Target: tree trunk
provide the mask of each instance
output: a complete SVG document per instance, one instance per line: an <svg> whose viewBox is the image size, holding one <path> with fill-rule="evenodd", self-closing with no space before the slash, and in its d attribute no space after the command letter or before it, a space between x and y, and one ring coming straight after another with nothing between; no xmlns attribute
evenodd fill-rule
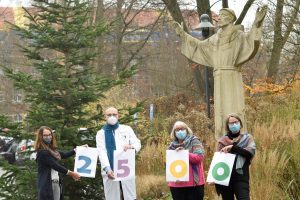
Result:
<svg viewBox="0 0 300 200"><path fill-rule="evenodd" d="M285 24L286 28L284 35L283 36L282 26L284 26L283 21L283 17L284 17L283 13L284 9L284 0L277 0L277 2L275 14L274 33L273 46L271 54L271 58L267 66L267 75L269 82L275 83L277 74L280 61L280 55L283 48L285 44L286 43L291 31L292 31L295 20L299 11L300 0L296 0L295 6L292 7L294 8L290 13L290 18L287 24Z"/></svg>
<svg viewBox="0 0 300 200"><path fill-rule="evenodd" d="M236 21L235 24L237 25L241 24L247 13L249 9L255 0L248 0L245 5L240 15Z"/></svg>
<svg viewBox="0 0 300 200"><path fill-rule="evenodd" d="M224 8L228 8L229 7L228 4L228 0L222 0L222 7Z"/></svg>
<svg viewBox="0 0 300 200"><path fill-rule="evenodd" d="M162 0L165 4L173 19L174 20L179 23L183 23L184 30L187 31L188 31L182 15L180 9L178 2L173 0Z"/></svg>
<svg viewBox="0 0 300 200"><path fill-rule="evenodd" d="M101 64L103 60L103 47L104 41L103 36L98 36L96 40L96 47L95 51L97 52L97 56L94 63L95 68L96 72L102 73L102 66ZM96 16L95 21L96 24L102 22L104 18L104 7L103 0L97 0Z"/></svg>
<svg viewBox="0 0 300 200"><path fill-rule="evenodd" d="M199 17L200 20L200 16L203 14L208 14L212 22L211 10L210 9L210 4L209 0L196 0L197 4L197 9Z"/></svg>
<svg viewBox="0 0 300 200"><path fill-rule="evenodd" d="M123 31L124 25L122 13L122 8L124 1L125 0L117 0L117 8L116 12L117 16L116 23L116 27L114 31L115 31L116 35L116 70L117 72L121 70L123 67L122 50Z"/></svg>
<svg viewBox="0 0 300 200"><path fill-rule="evenodd" d="M165 4L173 19L178 22L180 23L183 22L184 28L186 32L188 32L187 28L184 22L183 17L181 13L179 5L177 2L178 1L168 0L162 0ZM199 68L200 67L195 67L193 62L189 61L189 65L192 69L195 82L196 86L201 97L203 97L203 96L205 89L205 85L204 76L201 72ZM203 14L205 13L210 15L211 18L210 5L209 0L197 0L197 9L199 17L199 20L202 13Z"/></svg>

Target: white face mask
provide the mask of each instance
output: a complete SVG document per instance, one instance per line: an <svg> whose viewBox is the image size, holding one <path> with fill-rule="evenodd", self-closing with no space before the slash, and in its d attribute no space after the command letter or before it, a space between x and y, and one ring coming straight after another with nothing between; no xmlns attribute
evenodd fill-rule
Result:
<svg viewBox="0 0 300 200"><path fill-rule="evenodd" d="M111 125L115 125L118 121L117 117L113 116L111 116L107 118L107 123Z"/></svg>

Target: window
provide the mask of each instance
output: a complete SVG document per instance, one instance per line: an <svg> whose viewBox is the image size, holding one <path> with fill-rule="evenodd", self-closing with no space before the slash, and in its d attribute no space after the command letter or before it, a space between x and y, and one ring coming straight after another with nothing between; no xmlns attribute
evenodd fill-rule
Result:
<svg viewBox="0 0 300 200"><path fill-rule="evenodd" d="M14 101L18 103L22 102L22 90L16 90L14 96Z"/></svg>
<svg viewBox="0 0 300 200"><path fill-rule="evenodd" d="M22 122L23 119L21 114L16 114L14 117L14 121L17 122Z"/></svg>

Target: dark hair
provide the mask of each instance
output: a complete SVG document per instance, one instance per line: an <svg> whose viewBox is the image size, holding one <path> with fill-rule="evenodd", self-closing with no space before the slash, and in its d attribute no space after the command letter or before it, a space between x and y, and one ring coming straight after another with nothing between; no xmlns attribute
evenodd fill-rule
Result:
<svg viewBox="0 0 300 200"><path fill-rule="evenodd" d="M52 129L46 126L41 126L36 133L36 137L34 146L35 150L44 149L46 149L51 148L53 150L55 150L57 147L57 143L54 135ZM50 131L52 136L52 140L49 146L48 145L44 143L43 138L43 132L44 130L48 130Z"/></svg>
<svg viewBox="0 0 300 200"><path fill-rule="evenodd" d="M227 116L225 120L225 129L227 133L230 132L228 124L229 124L229 118L231 117L236 118L240 123L242 129L243 127L243 123L241 119L237 114L233 113L232 113L228 115Z"/></svg>

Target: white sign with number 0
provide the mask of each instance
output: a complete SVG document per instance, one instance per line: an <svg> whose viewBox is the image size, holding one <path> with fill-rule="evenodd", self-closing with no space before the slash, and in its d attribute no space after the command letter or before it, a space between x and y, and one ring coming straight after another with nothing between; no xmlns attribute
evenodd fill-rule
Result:
<svg viewBox="0 0 300 200"><path fill-rule="evenodd" d="M82 177L86 177L95 178L97 161L98 157L98 151L96 148L86 147L77 146L76 151L75 163L74 168L74 172L75 172L79 173Z"/></svg>
<svg viewBox="0 0 300 200"><path fill-rule="evenodd" d="M114 151L114 174L115 178L114 181L118 181L134 179L135 177L135 150L133 149L129 149L126 151Z"/></svg>
<svg viewBox="0 0 300 200"><path fill-rule="evenodd" d="M230 180L232 169L236 155L234 154L227 153L215 152L209 170L207 180L207 182L212 183L220 184L221 185L228 186Z"/></svg>
<svg viewBox="0 0 300 200"><path fill-rule="evenodd" d="M166 153L166 181L189 181L189 163L188 150L182 150L178 151L172 150L167 150Z"/></svg>

